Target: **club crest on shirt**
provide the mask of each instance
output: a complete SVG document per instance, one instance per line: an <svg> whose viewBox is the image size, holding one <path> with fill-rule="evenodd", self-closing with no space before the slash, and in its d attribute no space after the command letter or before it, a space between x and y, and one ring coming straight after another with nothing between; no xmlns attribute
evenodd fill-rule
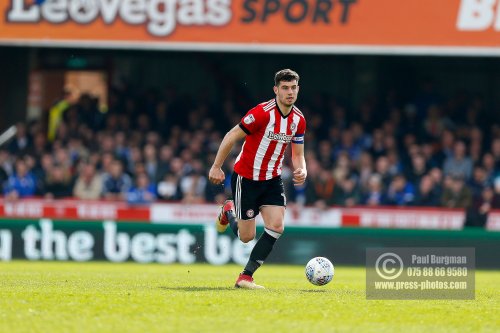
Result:
<svg viewBox="0 0 500 333"><path fill-rule="evenodd" d="M254 217L254 211L252 209L248 209L246 213L247 217L251 218Z"/></svg>
<svg viewBox="0 0 500 333"><path fill-rule="evenodd" d="M293 131L295 130L297 126L296 125L296 124L292 122L290 125L290 130Z"/></svg>
<svg viewBox="0 0 500 333"><path fill-rule="evenodd" d="M248 125L256 121L255 120L255 119L253 115L251 114L249 115L248 115L243 119L244 123Z"/></svg>

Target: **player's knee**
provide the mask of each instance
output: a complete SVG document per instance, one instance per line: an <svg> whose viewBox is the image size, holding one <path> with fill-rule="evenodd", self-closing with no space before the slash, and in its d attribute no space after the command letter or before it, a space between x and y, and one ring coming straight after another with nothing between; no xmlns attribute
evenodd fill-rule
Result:
<svg viewBox="0 0 500 333"><path fill-rule="evenodd" d="M283 234L284 230L284 224L280 221L281 222L272 223L268 226L268 230L269 229L280 234Z"/></svg>
<svg viewBox="0 0 500 333"><path fill-rule="evenodd" d="M274 231L280 234L283 234L284 232L284 226L282 225L277 227L276 227L272 229Z"/></svg>
<svg viewBox="0 0 500 333"><path fill-rule="evenodd" d="M240 233L239 237L240 239L243 243L247 243L251 241L255 238L255 233L243 234Z"/></svg>

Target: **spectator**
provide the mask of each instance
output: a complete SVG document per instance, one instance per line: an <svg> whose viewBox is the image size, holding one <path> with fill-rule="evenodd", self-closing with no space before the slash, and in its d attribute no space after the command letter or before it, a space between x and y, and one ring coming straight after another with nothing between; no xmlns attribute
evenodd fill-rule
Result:
<svg viewBox="0 0 500 333"><path fill-rule="evenodd" d="M348 130L342 132L341 141L338 146L334 150L334 158L337 159L338 155L343 152L347 153L350 159L356 161L360 158L361 153L362 149L354 140L353 133Z"/></svg>
<svg viewBox="0 0 500 333"><path fill-rule="evenodd" d="M471 206L467 211L466 217L465 226L474 227L484 227L486 224L489 212L495 208L500 208L500 195L495 192L492 187L487 186L483 189L480 195L475 198Z"/></svg>
<svg viewBox="0 0 500 333"><path fill-rule="evenodd" d="M444 164L443 169L445 175L452 175L461 176L468 180L471 177L473 165L471 159L466 156L466 147L464 141L457 141L454 145L453 156L447 158Z"/></svg>
<svg viewBox="0 0 500 333"><path fill-rule="evenodd" d="M500 138L495 138L492 143L491 146L491 154L492 154L495 161L495 168L498 170L500 170Z"/></svg>
<svg viewBox="0 0 500 333"><path fill-rule="evenodd" d="M13 172L14 167L13 166L13 162L11 157L8 151L4 149L0 150L0 169L2 169L5 173L4 177L5 176L11 175ZM7 179L6 177L5 180Z"/></svg>
<svg viewBox="0 0 500 333"><path fill-rule="evenodd" d="M4 186L4 193L7 199L15 200L15 199L33 196L35 194L36 186L36 180L28 169L26 164L23 159L17 159L15 166L15 174L11 175Z"/></svg>
<svg viewBox="0 0 500 333"><path fill-rule="evenodd" d="M100 154L96 154L96 159L92 162L100 162L100 170L104 173L111 173L112 166L115 159L114 155L111 153L104 153Z"/></svg>
<svg viewBox="0 0 500 333"><path fill-rule="evenodd" d="M495 180L493 184L494 195L496 198L500 197L500 176L498 176ZM500 209L500 202L499 200L495 200L492 208L495 209Z"/></svg>
<svg viewBox="0 0 500 333"><path fill-rule="evenodd" d="M486 176L489 183L493 183L494 179L496 175L495 161L493 156L491 153L487 153L483 155L482 161L482 165L486 173Z"/></svg>
<svg viewBox="0 0 500 333"><path fill-rule="evenodd" d="M386 201L386 194L385 194L381 176L378 174L373 174L370 178L368 184L368 189L361 203L371 206L377 206L384 205Z"/></svg>
<svg viewBox="0 0 500 333"><path fill-rule="evenodd" d="M180 186L182 197L183 202L190 203L199 203L204 202L205 193L207 184L207 180L202 171L193 169L186 176L182 177L180 182Z"/></svg>
<svg viewBox="0 0 500 333"><path fill-rule="evenodd" d="M170 165L171 161L174 156L174 152L172 148L168 145L165 145L161 146L160 151L159 161L155 177L155 180L158 181L162 180L167 173L170 173L171 169Z"/></svg>
<svg viewBox="0 0 500 333"><path fill-rule="evenodd" d="M407 177L408 181L409 181L416 186L418 186L423 176L427 174L427 171L426 162L423 154L417 153L411 157L411 164L410 168L407 172Z"/></svg>
<svg viewBox="0 0 500 333"><path fill-rule="evenodd" d="M82 141L81 138L77 137L70 137L68 144L68 153L71 161L74 166L78 161L88 159L90 154L88 148L84 146Z"/></svg>
<svg viewBox="0 0 500 333"><path fill-rule="evenodd" d="M465 182L464 178L462 174L457 174L447 178L442 199L442 206L449 208L467 208L471 206L472 200L472 195L470 189L465 186Z"/></svg>
<svg viewBox="0 0 500 333"><path fill-rule="evenodd" d="M0 151L0 190L3 194L3 188L4 184L7 180L9 177L9 175L6 169L6 166L9 165L10 167L10 162L8 162L9 158L9 156L8 152L1 150Z"/></svg>
<svg viewBox="0 0 500 333"><path fill-rule="evenodd" d="M397 149L390 149L387 154L387 158L389 165L389 174L392 176L402 173L404 168L399 158L399 156L396 150Z"/></svg>
<svg viewBox="0 0 500 333"><path fill-rule="evenodd" d="M334 196L335 180L331 171L327 169L319 169L317 173L310 175L306 187L306 192L307 204L312 204L320 208L324 208L333 204L334 204Z"/></svg>
<svg viewBox="0 0 500 333"><path fill-rule="evenodd" d="M72 179L70 174L66 169L59 165L55 165L50 171L50 173L46 181L45 190L45 198L56 199L67 197L70 197L72 194Z"/></svg>
<svg viewBox="0 0 500 333"><path fill-rule="evenodd" d="M427 110L427 116L424 122L424 128L426 133L429 137L434 139L439 138L447 126L448 125L445 119L441 115L441 109L436 105L431 105Z"/></svg>
<svg viewBox="0 0 500 333"><path fill-rule="evenodd" d="M376 161L375 167L375 171L381 178L382 183L385 189L388 187L391 181L393 175L391 173L391 167L390 162L387 156L384 155L379 157Z"/></svg>
<svg viewBox="0 0 500 333"><path fill-rule="evenodd" d="M115 138L115 151L114 151L117 157L121 160L125 161L130 159L130 150L128 146L126 140L127 142L126 134L122 131L120 131L116 133Z"/></svg>
<svg viewBox="0 0 500 333"><path fill-rule="evenodd" d="M142 153L140 147L135 144L130 146L130 158L127 162L127 171L131 174L135 174L136 172L135 167L140 163L142 163L143 159Z"/></svg>
<svg viewBox="0 0 500 333"><path fill-rule="evenodd" d="M443 190L443 182L444 184L443 177L443 173L441 169L437 167L435 167L431 169L428 174L432 179L434 183L434 187L437 189L438 193L441 193Z"/></svg>
<svg viewBox="0 0 500 333"><path fill-rule="evenodd" d="M100 175L96 174L95 166L91 163L85 162L80 165L80 174L77 179L75 186L73 190L73 194L76 198L84 200L96 200L100 198L102 194L103 190L103 181Z"/></svg>
<svg viewBox="0 0 500 333"><path fill-rule="evenodd" d="M474 141L469 144L469 154L473 164L479 163L481 161L482 153L482 147L480 142Z"/></svg>
<svg viewBox="0 0 500 333"><path fill-rule="evenodd" d="M315 178L319 175L321 168L320 162L316 159L314 154L309 154L308 157L306 153L306 158L308 169L309 175L305 183L299 186L293 186L291 171L288 165L282 172L283 181L285 188L285 192L287 196L287 200L291 202L296 203L301 207L307 204L313 204L316 200L314 185Z"/></svg>
<svg viewBox="0 0 500 333"><path fill-rule="evenodd" d="M326 141L323 141L319 142L318 149L318 159L320 163L323 168L331 168L333 165L333 150L332 146L330 142L325 140Z"/></svg>
<svg viewBox="0 0 500 333"><path fill-rule="evenodd" d="M148 177L146 173L141 173L136 176L135 186L131 187L126 194L127 202L130 204L145 204L153 202L156 198L156 192L154 184L151 184Z"/></svg>
<svg viewBox="0 0 500 333"><path fill-rule="evenodd" d="M371 138L369 134L365 132L364 128L363 127L360 123L356 122L355 122L351 124L351 129L354 141L356 146L361 148L361 151L358 153L361 154L364 149L368 149L371 145Z"/></svg>
<svg viewBox="0 0 500 333"><path fill-rule="evenodd" d="M415 200L415 206L428 206L435 207L440 205L440 196L441 194L438 186L435 186L432 176L426 175L421 178Z"/></svg>
<svg viewBox="0 0 500 333"><path fill-rule="evenodd" d="M55 148L54 149L54 160L55 164L56 164L62 168L64 173L73 174L73 162L71 159L68 149L62 146L61 147Z"/></svg>
<svg viewBox="0 0 500 333"><path fill-rule="evenodd" d="M43 153L37 162L38 162L31 171L36 181L36 195L41 195L42 197L45 193L46 180L52 169L54 165L54 159L50 153Z"/></svg>
<svg viewBox="0 0 500 333"><path fill-rule="evenodd" d="M104 174L103 179L103 195L106 199L111 200L122 200L125 198L125 194L128 192L132 185L132 181L129 175L125 174L123 171L123 166L121 161L116 159L111 162L110 169L109 173Z"/></svg>
<svg viewBox="0 0 500 333"><path fill-rule="evenodd" d="M431 168L439 167L440 168L442 164L442 161L439 161L436 156L435 151L436 147L435 146L432 142L426 142L421 145L421 152L425 161L426 165L426 167Z"/></svg>
<svg viewBox="0 0 500 333"><path fill-rule="evenodd" d="M440 146L433 157L433 159L437 164L437 166L442 167L446 160L453 157L453 150L455 141L455 137L454 133L450 130L445 130L442 134L440 141Z"/></svg>
<svg viewBox="0 0 500 333"><path fill-rule="evenodd" d="M17 123L16 126L17 131L14 138L9 145L9 150L11 154L16 155L22 155L26 153L30 150L31 146L31 141L29 137L26 129L26 125L23 123Z"/></svg>
<svg viewBox="0 0 500 333"><path fill-rule="evenodd" d="M148 175L149 179L156 180L157 173L158 171L159 165L157 157L156 150L155 146L152 144L146 144L143 150L144 162L145 168Z"/></svg>
<svg viewBox="0 0 500 333"><path fill-rule="evenodd" d="M386 154L386 149L384 143L384 134L382 130L380 129L375 129L373 132L373 136L372 145L370 149L370 154L373 158L374 160Z"/></svg>
<svg viewBox="0 0 500 333"><path fill-rule="evenodd" d="M182 198L179 187L179 179L175 174L171 173L165 173L163 180L159 182L158 187L158 194L161 199L168 200L179 200Z"/></svg>
<svg viewBox="0 0 500 333"><path fill-rule="evenodd" d="M414 186L408 182L403 174L397 174L392 180L387 191L386 203L390 205L404 206L408 206L414 203L415 197L415 193Z"/></svg>
<svg viewBox="0 0 500 333"><path fill-rule="evenodd" d="M57 132L63 120L63 115L66 110L71 106L70 101L72 101L73 96L71 91L65 89L62 93L62 98L58 101L51 107L49 111L48 128L48 139L51 143L55 140Z"/></svg>
<svg viewBox="0 0 500 333"><path fill-rule="evenodd" d="M481 166L477 164L474 168L472 177L468 184L470 189L471 189L472 195L474 197L479 197L485 188L492 185L492 183L489 183L487 176L486 170Z"/></svg>
<svg viewBox="0 0 500 333"><path fill-rule="evenodd" d="M33 154L38 158L46 151L48 150L47 138L45 134L41 132L35 132L34 136L33 137Z"/></svg>
<svg viewBox="0 0 500 333"><path fill-rule="evenodd" d="M338 185L335 187L334 196L334 204L347 207L351 207L360 204L361 199L361 195L359 187L356 180L354 176L350 176L342 179L338 181Z"/></svg>
<svg viewBox="0 0 500 333"><path fill-rule="evenodd" d="M370 177L373 173L374 172L373 167L373 159L369 152L364 151L361 155L360 159L357 164L357 171L359 174L359 184L362 188L366 188L368 186L368 182Z"/></svg>

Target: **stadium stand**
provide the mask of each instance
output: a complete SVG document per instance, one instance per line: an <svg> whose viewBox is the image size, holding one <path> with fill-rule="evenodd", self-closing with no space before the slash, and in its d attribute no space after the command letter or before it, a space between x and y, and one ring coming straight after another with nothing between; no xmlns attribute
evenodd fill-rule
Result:
<svg viewBox="0 0 500 333"><path fill-rule="evenodd" d="M0 176L5 198L13 199L30 196L57 198L74 196L83 200L100 198L146 204L155 200L178 201L194 203L221 202L229 192L228 183L222 189L207 183L206 172L225 130L237 122L246 111L236 103L237 96L226 95L217 105L223 105L222 109L215 108L213 103L195 102L204 99L178 95L171 91L163 96L155 91L132 91L129 85L112 88L107 112L100 110L98 100L84 93L76 103L55 103L58 119L48 110L45 119L18 124L16 136L0 149ZM321 207L340 205L349 207L358 205L379 206L435 206L468 208L471 215L500 207L500 124L489 121L480 98L471 96L440 97L436 92L421 92L412 100L400 100L392 90L377 99L367 97L358 109L342 104L330 97L316 97L311 100L300 100L299 106L308 116L306 155L310 178L303 187L293 188L289 166L285 162L283 172L290 202ZM227 172L239 150L237 146L227 164Z"/></svg>

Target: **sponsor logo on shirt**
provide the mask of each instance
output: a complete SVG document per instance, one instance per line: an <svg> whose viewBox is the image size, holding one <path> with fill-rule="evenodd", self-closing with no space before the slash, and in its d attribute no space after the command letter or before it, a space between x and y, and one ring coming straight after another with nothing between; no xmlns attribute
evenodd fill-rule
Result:
<svg viewBox="0 0 500 333"><path fill-rule="evenodd" d="M267 137L272 140L283 142L287 143L291 141L293 136L291 135L287 135L283 133L275 133L272 131L268 131L268 135Z"/></svg>

